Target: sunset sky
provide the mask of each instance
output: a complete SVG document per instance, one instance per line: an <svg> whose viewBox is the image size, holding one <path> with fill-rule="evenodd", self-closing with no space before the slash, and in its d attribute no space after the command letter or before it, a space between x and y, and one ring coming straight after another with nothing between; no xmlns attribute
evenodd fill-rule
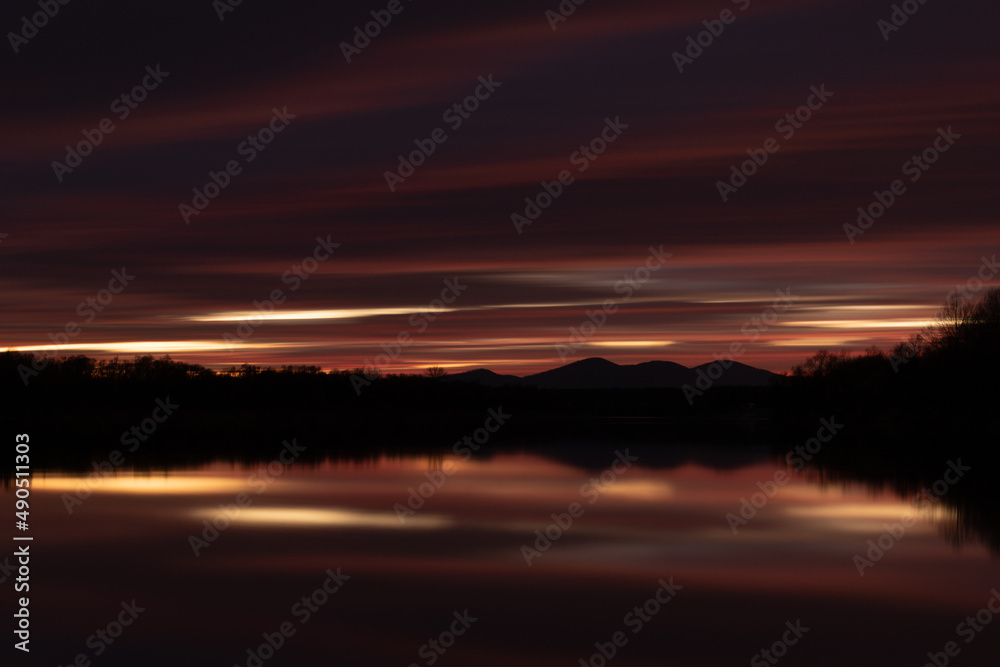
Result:
<svg viewBox="0 0 1000 667"><path fill-rule="evenodd" d="M1000 147L1000 46L996 3L927 1L896 30L888 29L893 3L845 0L586 1L562 22L557 0L514 0L493 3L371 0L330 3L245 1L234 7L209 1L69 3L28 29L38 1L14 0L0 10L3 33L0 265L6 308L0 323L0 348L126 357L147 352L217 368L237 364L316 364L328 369L375 365L390 373L440 365L455 371L481 366L521 375L596 355L624 364L662 358L694 367L743 342L742 362L781 373L820 349L889 347L932 319L950 291L972 279L999 285L997 214ZM562 193L528 225L511 220L563 173ZM719 193L749 151L768 159L741 186ZM877 198L895 200L862 234L845 231ZM435 148L410 175L400 176L399 159L417 151L417 142ZM359 49L354 28L373 22L372 12L392 19ZM614 310L582 338L571 334L611 301ZM265 320L246 322L273 293L280 297ZM88 156L66 156L88 137L101 139ZM212 171L227 186L201 202Z"/></svg>

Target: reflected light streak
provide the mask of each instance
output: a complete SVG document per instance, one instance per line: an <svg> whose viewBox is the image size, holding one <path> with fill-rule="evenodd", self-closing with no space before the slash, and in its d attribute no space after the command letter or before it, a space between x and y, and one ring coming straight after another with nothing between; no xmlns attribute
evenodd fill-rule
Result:
<svg viewBox="0 0 1000 667"><path fill-rule="evenodd" d="M900 503L880 503L878 504L845 504L808 507L791 507L783 509L786 515L797 519L822 520L826 528L853 533L881 533L886 524L900 523L905 517L907 522L914 521L905 530L921 532L932 529L932 524L936 524L947 516L948 511L938 506L919 510L910 504Z"/></svg>
<svg viewBox="0 0 1000 667"><path fill-rule="evenodd" d="M34 488L45 491L71 492L81 488L88 488L103 492L143 495L179 495L195 493L231 493L246 489L246 480L218 476L166 475L154 477L132 476L101 477L97 476L57 476L38 476L33 482Z"/></svg>
<svg viewBox="0 0 1000 667"><path fill-rule="evenodd" d="M602 495L633 500L652 501L657 501L675 496L675 486L665 481L645 480L625 480L619 479L612 485L605 488Z"/></svg>
<svg viewBox="0 0 1000 667"><path fill-rule="evenodd" d="M785 513L791 516L826 519L833 518L885 519L898 518L906 514L916 514L915 508L911 504L895 503L866 504L850 503L804 507L791 507L785 508Z"/></svg>
<svg viewBox="0 0 1000 667"><path fill-rule="evenodd" d="M318 509L307 507L251 507L240 509L239 514L229 519L234 522L262 525L297 527L311 527L398 529L410 530L415 529L430 530L447 528L455 524L452 519L439 515L420 514L407 517L405 524L401 522L394 512L365 511L345 509ZM212 519L220 513L216 507L192 511L191 515L201 519Z"/></svg>

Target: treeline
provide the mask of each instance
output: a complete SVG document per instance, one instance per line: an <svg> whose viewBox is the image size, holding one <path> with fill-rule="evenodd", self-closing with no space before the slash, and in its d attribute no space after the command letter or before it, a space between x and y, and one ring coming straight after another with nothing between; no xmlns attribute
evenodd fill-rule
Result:
<svg viewBox="0 0 1000 667"><path fill-rule="evenodd" d="M422 374L373 374L362 369L325 372L316 366L259 367L247 364L218 372L165 357L138 356L130 360L97 360L81 356L46 358L24 353L0 352L0 378L4 400L0 426L8 433L30 432L44 463L69 467L86 466L139 437L142 444L129 455L129 466L194 464L214 459L249 460L269 457L283 439L295 437L310 446L303 460L333 456L359 456L426 451L447 452L453 443L483 427L490 409L501 409L512 417L481 451L485 455L495 447L533 447L556 442L643 441L648 443L766 441L758 413L768 388L717 387L692 409L680 390L542 390L532 387L494 387L448 380L438 368ZM130 431L157 417L158 400L179 406L144 440Z"/></svg>
<svg viewBox="0 0 1000 667"><path fill-rule="evenodd" d="M264 368L248 364L217 372L196 364L175 361L167 357L138 356L131 360L97 360L82 356L47 358L19 352L0 353L0 380L4 399L0 422L10 432L35 431L46 438L49 450L75 455L79 450L104 449L117 446L122 434L151 415L160 399L180 406L157 427L157 432L137 455L192 453L202 456L219 456L264 454L283 439L302 435L328 450L361 447L376 437L386 444L404 440L408 428L414 432L405 442L416 444L448 431L446 420L432 418L434 414L454 419L461 426L467 413L484 412L488 404L476 405L473 396L443 395L444 386L434 378L414 376L384 378L359 393L353 389L350 371L324 372L316 366L288 366Z"/></svg>
<svg viewBox="0 0 1000 667"><path fill-rule="evenodd" d="M1000 389L1000 288L992 288L978 299L955 297L940 311L935 322L887 351L871 348L861 354L820 351L795 368L784 382L791 391L785 397L792 409L811 411L836 410L846 418L868 427L906 432L939 434L945 431L974 431L996 435L1000 430L1000 411L996 410Z"/></svg>
<svg viewBox="0 0 1000 667"><path fill-rule="evenodd" d="M953 300L941 313L937 323L886 352L873 348L860 355L820 351L769 387L714 387L691 405L679 389L542 390L532 387L491 387L447 380L439 368L420 375L367 373L364 369L325 371L315 366L261 367L249 364L218 371L164 357L138 356L131 360L96 360L84 356L46 357L20 352L0 352L1 426L12 433L34 428L47 435L53 453L114 446L124 431L146 418L159 398L181 405L150 439L158 445L142 451L196 452L198 456L241 455L297 435L311 438L323 451L367 450L374 445L407 448L447 444L481 425L487 410L501 406L515 416L499 438L523 443L548 439L641 438L650 442L741 441L801 436L820 419L834 416L855 434L872 433L872 441L885 448L937 447L936 441L961 433L966 442L980 433L994 440L1000 429L997 382L1000 370L1000 289L991 290L978 299Z"/></svg>

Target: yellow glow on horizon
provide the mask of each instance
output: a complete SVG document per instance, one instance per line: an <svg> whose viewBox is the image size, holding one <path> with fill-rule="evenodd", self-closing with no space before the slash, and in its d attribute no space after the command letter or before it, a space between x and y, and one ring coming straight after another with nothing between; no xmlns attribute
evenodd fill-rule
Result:
<svg viewBox="0 0 1000 667"><path fill-rule="evenodd" d="M26 346L7 347L4 351L30 352L45 351L94 351L112 353L118 352L135 353L158 353L211 351L230 350L233 346L228 342L220 340L216 341L199 340L201 341L136 341L58 344ZM272 348L295 347L299 344L283 343L253 344L257 348Z"/></svg>
<svg viewBox="0 0 1000 667"><path fill-rule="evenodd" d="M804 338L788 339L772 341L766 341L764 344L781 347L785 346L794 347L813 347L817 348L848 345L854 344L859 339L855 338L840 337L819 336L811 338Z"/></svg>
<svg viewBox="0 0 1000 667"><path fill-rule="evenodd" d="M512 309L573 308L597 307L602 305L602 301L582 301L578 302L557 302L494 304L462 307L431 307L425 306L374 308L301 310L277 310L267 313L262 313L256 310L242 311L228 311L202 315L195 315L178 318L187 321L203 322L276 321L294 321L356 319L370 317L430 313L434 314ZM647 298L635 297L631 302L653 302L662 300L656 297Z"/></svg>
<svg viewBox="0 0 1000 667"><path fill-rule="evenodd" d="M336 320L392 315L407 315L422 312L436 313L455 312L454 308L401 308L369 308L347 309L307 310L290 310L261 313L255 310L251 311L231 311L199 316L191 316L182 319L200 322L237 322L246 320L254 323L260 319L269 321Z"/></svg>
<svg viewBox="0 0 1000 667"><path fill-rule="evenodd" d="M926 320L856 320L819 320L783 322L783 326L791 326L821 328L846 329L856 330L861 329L907 329L918 330L933 323Z"/></svg>
<svg viewBox="0 0 1000 667"><path fill-rule="evenodd" d="M653 347L674 345L678 341L664 340L651 341L649 340L636 340L634 341L597 341L588 343L588 345L599 347Z"/></svg>
<svg viewBox="0 0 1000 667"><path fill-rule="evenodd" d="M776 292L771 292L771 295L767 295L760 297L746 297L740 298L734 297L714 299L700 299L694 298L685 300L690 303L705 304L746 304L751 303L770 304L779 298ZM793 307L803 303L814 302L825 303L831 301L844 301L850 297L844 296L816 295L814 296L802 296L792 293ZM829 308L834 306L820 306Z"/></svg>
<svg viewBox="0 0 1000 667"><path fill-rule="evenodd" d="M878 305L868 304L866 305L858 305L848 306L840 305L818 306L811 309L852 311L853 310L874 311L897 310L928 310L940 308L940 305Z"/></svg>

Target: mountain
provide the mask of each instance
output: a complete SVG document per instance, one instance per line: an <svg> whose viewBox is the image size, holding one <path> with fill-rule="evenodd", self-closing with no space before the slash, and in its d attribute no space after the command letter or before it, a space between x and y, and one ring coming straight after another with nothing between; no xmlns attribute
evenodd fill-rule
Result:
<svg viewBox="0 0 1000 667"><path fill-rule="evenodd" d="M498 374L490 370L481 368L452 375L445 376L445 380L453 380L471 382L475 382L486 386L497 387L512 384L520 385L525 383L522 378L514 375L506 375Z"/></svg>
<svg viewBox="0 0 1000 667"><path fill-rule="evenodd" d="M619 386L621 382L620 378L623 367L602 358L589 358L557 368L524 377L524 384L534 385L543 388L602 388Z"/></svg>
<svg viewBox="0 0 1000 667"><path fill-rule="evenodd" d="M522 377L498 374L486 369L478 369L448 376L447 380L475 382L489 386L517 385L556 389L661 388L678 388L686 384L694 385L701 377L713 378L713 384L721 386L765 386L777 375L769 371L734 362L720 374L719 362L712 362L689 368L670 361L651 361L633 365L620 365L602 358L589 358L567 364L561 367Z"/></svg>
<svg viewBox="0 0 1000 667"><path fill-rule="evenodd" d="M777 375L767 370L752 367L738 362L734 362L713 384L720 386L765 386ZM717 364L717 362L711 362L690 369L697 374L699 368L708 374L709 367Z"/></svg>

